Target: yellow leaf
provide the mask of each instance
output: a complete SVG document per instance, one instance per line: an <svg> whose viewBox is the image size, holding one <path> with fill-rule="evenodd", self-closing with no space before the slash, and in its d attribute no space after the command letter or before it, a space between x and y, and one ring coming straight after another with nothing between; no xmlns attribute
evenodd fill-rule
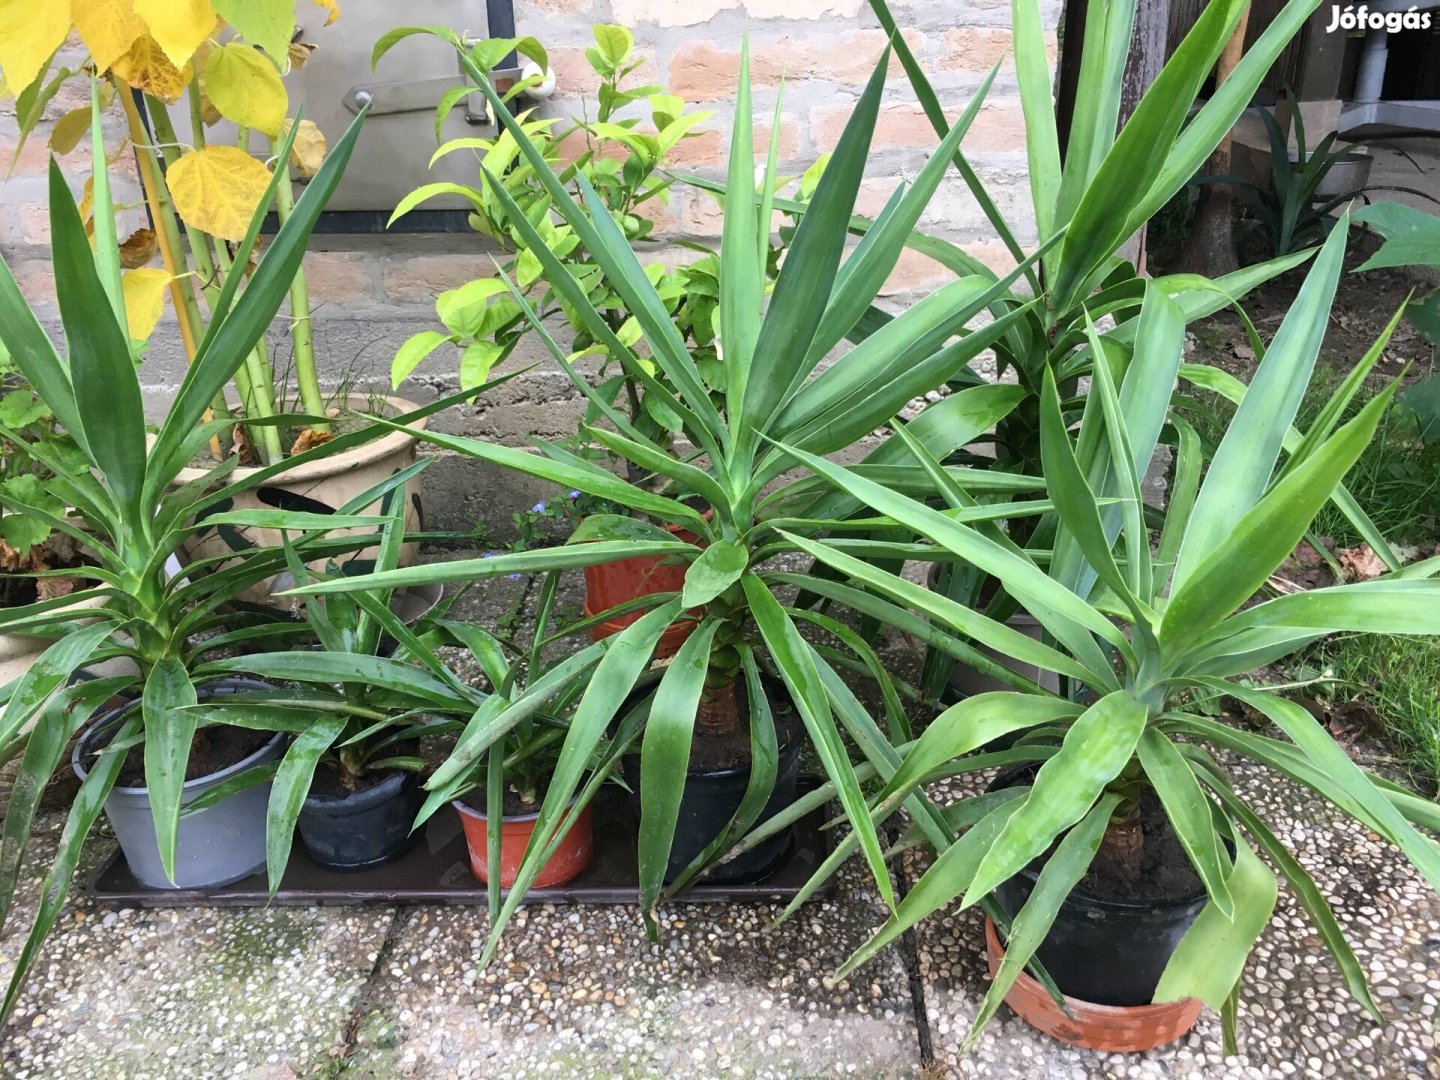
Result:
<svg viewBox="0 0 1440 1080"><path fill-rule="evenodd" d="M235 31L244 42L264 49L277 66L283 63L296 26L295 11L295 0L211 0L216 11Z"/></svg>
<svg viewBox="0 0 1440 1080"><path fill-rule="evenodd" d="M289 62L292 69L297 70L302 69L316 49L315 45L301 41L290 42L287 52Z"/></svg>
<svg viewBox="0 0 1440 1080"><path fill-rule="evenodd" d="M146 33L136 40L124 56L115 61L112 66L113 73L131 87L141 90L166 102L173 102L179 98L189 80L189 67L182 71L171 62L154 38Z"/></svg>
<svg viewBox="0 0 1440 1080"><path fill-rule="evenodd" d="M63 156L74 150L83 136L89 131L91 124L91 110L88 106L72 110L66 113L54 124L48 145L55 154Z"/></svg>
<svg viewBox="0 0 1440 1080"><path fill-rule="evenodd" d="M316 5L324 9L328 12L325 24L326 26L330 25L338 19L341 14L337 0L312 0Z"/></svg>
<svg viewBox="0 0 1440 1080"><path fill-rule="evenodd" d="M78 210L82 220L89 221L93 212L94 188L94 178L93 174L87 178L83 187L82 199L79 204Z"/></svg>
<svg viewBox="0 0 1440 1080"><path fill-rule="evenodd" d="M168 186L177 211L186 223L210 235L238 242L243 239L251 219L268 186L271 174L262 163L237 147L216 145L185 153L167 172Z"/></svg>
<svg viewBox="0 0 1440 1080"><path fill-rule="evenodd" d="M327 142L321 129L312 120L302 119L291 148L289 162L299 176L303 178L313 177L322 163L328 148ZM282 135L287 135L293 121L287 118L282 129Z"/></svg>
<svg viewBox="0 0 1440 1080"><path fill-rule="evenodd" d="M253 128L273 137L278 134L284 120L288 102L285 89L275 66L252 46L232 43L214 50L207 59L204 68L204 85L209 99L222 116L238 124Z"/></svg>
<svg viewBox="0 0 1440 1080"><path fill-rule="evenodd" d="M217 16L209 0L134 0L136 13L148 24L150 33L172 64L179 68L186 64L200 45L216 28Z"/></svg>
<svg viewBox="0 0 1440 1080"><path fill-rule="evenodd" d="M28 87L40 74L51 56L67 37L71 22L71 0L0 0L0 69L4 70L6 84L17 95Z"/></svg>
<svg viewBox="0 0 1440 1080"><path fill-rule="evenodd" d="M146 23L135 13L134 0L72 0L74 25L100 72L108 70L114 62L127 53L136 40L147 32Z"/></svg>
<svg viewBox="0 0 1440 1080"><path fill-rule="evenodd" d="M127 319L129 337L134 340L147 341L163 313L164 293L171 280L170 274L161 269L143 268L128 271L122 275L121 284Z"/></svg>

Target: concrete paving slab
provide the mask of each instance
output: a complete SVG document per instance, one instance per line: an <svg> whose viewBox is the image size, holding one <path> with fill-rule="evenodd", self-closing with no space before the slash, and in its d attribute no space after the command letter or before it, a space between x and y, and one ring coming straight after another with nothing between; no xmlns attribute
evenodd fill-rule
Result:
<svg viewBox="0 0 1440 1080"><path fill-rule="evenodd" d="M857 871L847 873L832 898L811 904L779 929L766 929L778 909L767 905L676 905L664 912L660 944L646 942L636 907L576 908L547 906L524 909L508 930L495 961L483 971L476 967L487 934L484 912L476 909L418 909L408 912L371 989L373 1005L362 1018L343 1075L376 1080L443 1077L568 1078L572 1077L785 1078L817 1076L906 1077L920 1075L919 1053L907 972L895 949L882 956L861 978L832 985L825 978L880 920L880 907Z"/></svg>
<svg viewBox="0 0 1440 1080"><path fill-rule="evenodd" d="M369 978L395 914L392 908L332 908L103 910L72 894L0 1040L0 1074L10 1080L203 1080L225 1077L277 1080L283 1076L317 1076L329 1072L342 1055L357 993ZM19 904L0 939L0 979L8 980L33 915L42 876L61 834L62 814L48 814L39 825L27 859ZM114 845L101 840L90 844L82 874L108 856Z"/></svg>

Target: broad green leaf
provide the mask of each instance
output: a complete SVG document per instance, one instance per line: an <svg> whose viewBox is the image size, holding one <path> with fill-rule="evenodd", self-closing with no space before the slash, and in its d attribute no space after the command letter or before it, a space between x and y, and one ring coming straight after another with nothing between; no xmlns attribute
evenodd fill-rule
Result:
<svg viewBox="0 0 1440 1080"><path fill-rule="evenodd" d="M842 979L872 959L878 952L911 927L950 904L967 889L986 854L1023 802L1017 798L1003 802L940 853L934 862L910 888L883 926L845 961L835 975Z"/></svg>
<svg viewBox="0 0 1440 1080"><path fill-rule="evenodd" d="M752 193L755 188L748 34L742 37L739 76L732 125L724 206L719 308L721 357L727 376L726 401L732 421L743 415L743 404L760 326L764 267L754 258L746 258L747 250L756 243L759 221ZM768 248L769 220L764 223Z"/></svg>
<svg viewBox="0 0 1440 1080"><path fill-rule="evenodd" d="M1227 918L1234 918L1234 901L1228 890L1226 879L1230 869L1216 832L1210 804L1189 764L1172 742L1161 732L1152 728L1144 732L1137 746L1138 756L1150 784L1160 799L1176 835L1205 887L1212 903Z"/></svg>
<svg viewBox="0 0 1440 1080"><path fill-rule="evenodd" d="M897 793L905 792L923 781L926 776L949 761L969 753L1006 734L1078 716L1082 710L1079 705L1059 697L1047 698L1005 691L973 695L946 709L930 723L876 799L881 804L890 802Z"/></svg>
<svg viewBox="0 0 1440 1080"><path fill-rule="evenodd" d="M177 835L183 786L198 718L192 707L196 704L195 686L181 662L173 657L165 657L154 666L145 682L142 699L145 736L144 759L145 784L152 813L162 869L168 879L174 882Z"/></svg>
<svg viewBox="0 0 1440 1080"><path fill-rule="evenodd" d="M1175 573L1176 590L1217 550L1227 547L1232 530L1264 493L1312 372L1328 321L1327 316L1341 271L1345 245L1345 228L1333 231L1258 368L1216 452L1199 493L1179 555Z"/></svg>
<svg viewBox="0 0 1440 1080"><path fill-rule="evenodd" d="M344 714L320 714L314 716L311 724L295 738L279 765L269 797L266 819L266 860L269 889L272 896L278 890L289 860L297 820L312 784L315 770L319 761L345 729L348 719Z"/></svg>
<svg viewBox="0 0 1440 1080"><path fill-rule="evenodd" d="M1132 757L1147 720L1146 708L1123 691L1115 691L1098 700L1069 727L1059 752L1040 766L1029 794L986 853L967 888L962 907L973 905L1045 852L1061 833L1077 823L1088 813L1108 783L1116 777Z"/></svg>
<svg viewBox="0 0 1440 1080"><path fill-rule="evenodd" d="M1061 165L1048 51L1037 0L1012 0L1013 49L1017 80L1025 123L1025 144L1028 161L1028 173L1037 228L1040 240L1048 239L1055 231L1057 203L1062 184ZM1085 111L1085 107L1075 109L1077 114Z"/></svg>
<svg viewBox="0 0 1440 1080"><path fill-rule="evenodd" d="M1160 641L1168 656L1178 656L1204 633L1250 598L1293 550L1319 511L1370 441L1393 396L1394 384L1378 395L1304 462L1284 477L1217 540L1207 556L1173 592L1160 624Z"/></svg>
<svg viewBox="0 0 1440 1080"><path fill-rule="evenodd" d="M1213 901L1207 903L1170 958L1152 999L1157 1004L1197 997L1213 1008L1220 1009L1241 977L1246 959L1273 914L1278 892L1275 877L1244 840L1236 836L1236 861L1227 881L1228 892L1234 897L1233 917L1225 915Z"/></svg>
<svg viewBox="0 0 1440 1080"><path fill-rule="evenodd" d="M743 544L730 540L721 540L709 546L686 570L682 601L686 608L699 607L718 597L737 582L747 567L750 553Z"/></svg>
<svg viewBox="0 0 1440 1080"><path fill-rule="evenodd" d="M967 1036L966 1045L971 1045L995 1013L1017 979L1043 942L1063 903L1086 873L1099 847L1120 797L1114 794L1104 795L1078 824L1066 834L1046 860L1035 885L1020 911L1015 914L1006 943L1006 951Z"/></svg>
<svg viewBox="0 0 1440 1080"><path fill-rule="evenodd" d="M667 870L687 774L696 715L705 686L713 640L720 620L706 619L680 647L657 688L642 742L640 787L641 811L637 844L640 909L653 935L654 913Z"/></svg>

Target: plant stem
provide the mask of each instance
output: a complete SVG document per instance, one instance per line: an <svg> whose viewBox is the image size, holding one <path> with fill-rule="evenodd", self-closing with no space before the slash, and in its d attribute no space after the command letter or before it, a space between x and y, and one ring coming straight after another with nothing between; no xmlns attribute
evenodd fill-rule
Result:
<svg viewBox="0 0 1440 1080"><path fill-rule="evenodd" d="M325 403L319 384L315 358L307 281L302 262L296 269L290 288L291 313L293 324L294 357L299 394L305 411L315 416L325 416ZM281 143L279 139L270 139L272 155L277 155L274 169L286 171L276 189L276 203L277 215L282 226L289 218L295 204L292 187L288 175L289 162L277 159ZM314 431L329 433L329 424L317 423L312 425Z"/></svg>
<svg viewBox="0 0 1440 1080"><path fill-rule="evenodd" d="M164 267L171 277L170 287L187 360L192 363L196 355L201 320L197 302L188 277L181 273L186 266L181 251L176 217L147 136L129 86L117 80L116 85L132 143L136 149L144 194L155 229ZM217 460L223 457L219 437L211 438L211 449ZM98 168L108 168L108 161L94 163ZM207 410L205 417L207 421L213 418L213 410Z"/></svg>
<svg viewBox="0 0 1440 1080"><path fill-rule="evenodd" d="M246 357L243 367L244 375L238 369L235 378L237 388L242 395L242 404L246 415L250 417L269 417L278 414L273 394L273 376L262 352L263 344L259 343ZM265 464L270 464L284 457L278 429L272 425L255 427L260 454ZM225 275L236 272L228 252L222 243L215 252Z"/></svg>

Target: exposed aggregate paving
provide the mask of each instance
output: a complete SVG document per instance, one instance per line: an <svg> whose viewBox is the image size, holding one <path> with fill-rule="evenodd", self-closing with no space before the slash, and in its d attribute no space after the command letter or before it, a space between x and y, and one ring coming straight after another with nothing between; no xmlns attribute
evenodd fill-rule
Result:
<svg viewBox="0 0 1440 1080"><path fill-rule="evenodd" d="M620 1078L979 1077L1007 1080L1157 1077L1275 1080L1321 1077L1440 1080L1440 898L1387 846L1286 782L1244 765L1236 780L1321 884L1365 967L1388 1023L1377 1028L1349 998L1338 973L1286 891L1246 975L1239 1057L1223 1057L1218 1019L1207 1012L1191 1036L1145 1055L1100 1055L1065 1046L1031 1030L1004 1008L968 1056L959 1049L986 987L980 917L945 915L922 926L907 964L907 941L838 986L825 978L882 918L883 908L863 869L851 863L833 893L774 930L772 905L682 905L666 911L659 945L646 942L635 907L523 908L489 968L476 967L487 929L484 909L429 907L105 910L72 895L0 1041L0 1077L17 1080L293 1080L301 1078ZM7 978L24 937L63 819L44 814L26 860L15 911L0 937L0 978ZM465 615L522 623L536 600L526 581L500 581L466 596ZM86 851L81 879L113 850L101 829ZM914 665L901 646L885 662ZM567 589L560 602L579 606Z"/></svg>

